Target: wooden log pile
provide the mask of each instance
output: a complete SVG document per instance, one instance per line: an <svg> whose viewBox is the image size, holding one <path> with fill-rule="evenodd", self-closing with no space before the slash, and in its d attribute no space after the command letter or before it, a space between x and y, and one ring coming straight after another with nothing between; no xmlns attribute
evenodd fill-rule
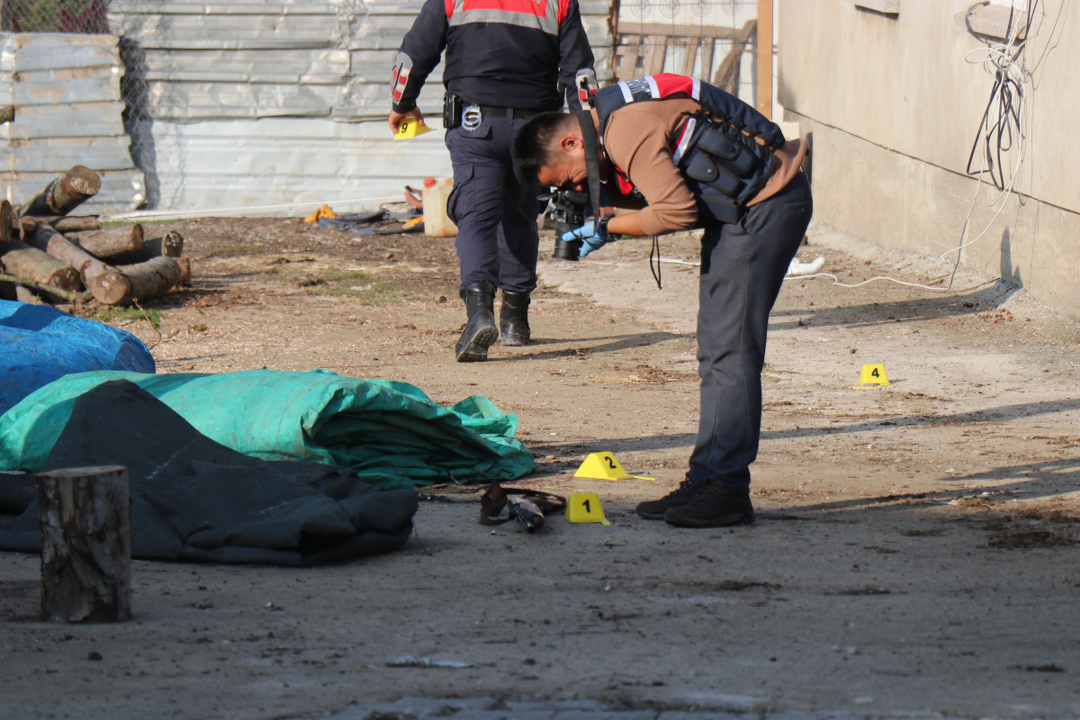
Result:
<svg viewBox="0 0 1080 720"><path fill-rule="evenodd" d="M190 283L191 263L183 254L183 238L173 231L162 237L147 239L140 224L102 227L96 217L68 218L70 212L97 193L101 185L100 177L87 167L76 166L53 181L23 206L14 209L6 200L0 201L0 298L54 302L86 302L92 299L105 306L140 304L165 293L177 285Z"/></svg>

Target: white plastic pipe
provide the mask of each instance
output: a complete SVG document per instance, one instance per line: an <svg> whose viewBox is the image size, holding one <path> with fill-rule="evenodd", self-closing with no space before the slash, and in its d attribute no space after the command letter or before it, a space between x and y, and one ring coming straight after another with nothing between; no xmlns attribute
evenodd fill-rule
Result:
<svg viewBox="0 0 1080 720"><path fill-rule="evenodd" d="M120 213L100 216L99 220L104 222L115 221L161 220L207 217L244 217L252 213L271 213L285 210L316 209L325 204L344 206L362 205L368 203L399 200L404 203L404 195L395 195L355 199L343 199L263 205L180 211L141 211Z"/></svg>
<svg viewBox="0 0 1080 720"><path fill-rule="evenodd" d="M812 275L818 273L823 267L825 263L825 259L819 256L811 262L807 263L800 263L796 257L792 259L787 272L786 277L795 277Z"/></svg>

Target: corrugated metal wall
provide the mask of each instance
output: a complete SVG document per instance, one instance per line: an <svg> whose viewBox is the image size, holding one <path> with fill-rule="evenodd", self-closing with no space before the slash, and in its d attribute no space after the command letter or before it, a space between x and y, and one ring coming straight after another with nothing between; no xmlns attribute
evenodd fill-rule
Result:
<svg viewBox="0 0 1080 720"><path fill-rule="evenodd" d="M143 173L135 169L129 149L130 141L123 126L120 81L123 71L115 37L106 35L38 34L0 34L0 105L15 106L15 121L0 125L0 184L4 196L15 205L26 201L62 171L81 163L102 174L102 188L96 197L81 207L87 212L122 211L142 202L144 191Z"/></svg>
<svg viewBox="0 0 1080 720"><path fill-rule="evenodd" d="M385 120L389 112L389 73L396 51L422 5L421 0L366 3L354 0L324 3L241 0L219 4L114 0L109 7L110 28L120 37L128 76L124 82L134 151L141 167L147 170L149 195L158 209L188 209L344 199L399 193L405 183L417 184L424 176L450 174L450 163L439 131L409 141L394 141ZM597 58L597 68L602 80L613 76L609 0L581 0L583 19ZM429 78L418 104L432 126L441 127L441 65Z"/></svg>

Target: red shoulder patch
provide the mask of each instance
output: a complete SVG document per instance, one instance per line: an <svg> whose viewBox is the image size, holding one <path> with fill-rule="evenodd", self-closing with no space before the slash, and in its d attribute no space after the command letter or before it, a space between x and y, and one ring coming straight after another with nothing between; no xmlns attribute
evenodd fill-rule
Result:
<svg viewBox="0 0 1080 720"><path fill-rule="evenodd" d="M547 0L510 0L464 0L462 9L466 11L477 10L493 10L532 15L538 17L546 17L548 4ZM445 0L451 3L452 0Z"/></svg>
<svg viewBox="0 0 1080 720"><path fill-rule="evenodd" d="M689 77L667 73L664 73L652 76L656 84L658 90L661 97L665 97L677 93L683 93L692 96L694 80Z"/></svg>

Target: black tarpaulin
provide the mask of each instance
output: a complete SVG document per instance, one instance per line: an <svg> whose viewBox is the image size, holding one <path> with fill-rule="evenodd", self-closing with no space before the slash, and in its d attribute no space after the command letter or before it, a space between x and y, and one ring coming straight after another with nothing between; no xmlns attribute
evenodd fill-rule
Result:
<svg viewBox="0 0 1080 720"><path fill-rule="evenodd" d="M165 404L129 381L113 381L101 385L78 398L71 416L45 463L44 471L84 466L121 465L127 467L130 481L133 557L144 559L307 566L388 551L405 543L412 531L412 520L417 508L417 493L411 490L378 491L346 470L311 462L269 462L246 456L205 437ZM2 474L0 478L0 513L20 513L11 523L0 528L0 549L34 552L42 548L32 475Z"/></svg>

